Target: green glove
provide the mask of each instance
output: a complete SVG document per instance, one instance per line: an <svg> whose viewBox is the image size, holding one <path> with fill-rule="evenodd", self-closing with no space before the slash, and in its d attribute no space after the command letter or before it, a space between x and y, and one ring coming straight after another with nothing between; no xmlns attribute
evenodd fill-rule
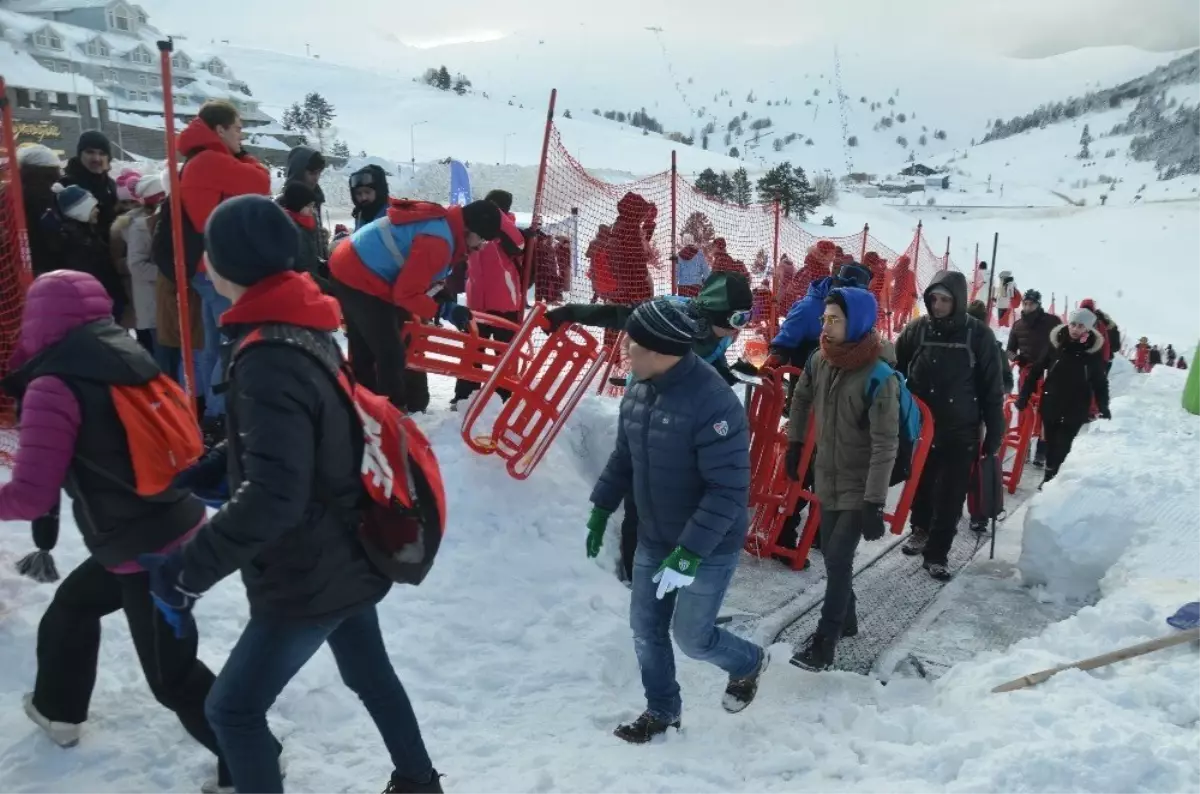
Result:
<svg viewBox="0 0 1200 794"><path fill-rule="evenodd" d="M586 548L588 558L595 558L599 553L602 546L607 523L612 511L597 507L593 507L587 523L588 532Z"/></svg>
<svg viewBox="0 0 1200 794"><path fill-rule="evenodd" d="M696 573L701 561L700 557L681 546L677 546L663 562L658 569L652 580L659 585L655 596L660 600L667 594L674 590L691 585L694 581Z"/></svg>

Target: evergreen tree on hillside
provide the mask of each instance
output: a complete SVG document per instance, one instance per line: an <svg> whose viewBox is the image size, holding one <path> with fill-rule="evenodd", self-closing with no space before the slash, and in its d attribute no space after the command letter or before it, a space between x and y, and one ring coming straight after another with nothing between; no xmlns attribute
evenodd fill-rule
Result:
<svg viewBox="0 0 1200 794"><path fill-rule="evenodd" d="M452 86L452 80L449 72L446 66L442 65L439 69L437 75L437 87L442 90L449 90Z"/></svg>
<svg viewBox="0 0 1200 794"><path fill-rule="evenodd" d="M717 198L727 202L733 202L735 198L735 190L733 182L730 177L726 172L722 172L719 176L719 189Z"/></svg>
<svg viewBox="0 0 1200 794"><path fill-rule="evenodd" d="M732 185L732 198L733 202L743 207L749 206L753 199L753 190L746 169L743 167L734 171L731 179Z"/></svg>
<svg viewBox="0 0 1200 794"><path fill-rule="evenodd" d="M303 103L296 102L284 112L281 122L283 127L287 130L301 133L306 145L311 137L319 150L325 151L327 143L332 143L332 123L337 114L335 108L320 93L312 92L305 96Z"/></svg>
<svg viewBox="0 0 1200 794"><path fill-rule="evenodd" d="M330 148L330 153L334 156L347 158L347 159L351 157L351 151L347 143L341 140L334 140Z"/></svg>
<svg viewBox="0 0 1200 794"><path fill-rule="evenodd" d="M705 195L715 198L720 198L721 194L721 187L720 178L716 172L711 168L707 168L698 175L695 184L696 189Z"/></svg>
<svg viewBox="0 0 1200 794"><path fill-rule="evenodd" d="M1090 133L1089 126L1085 124L1079 141L1081 149L1077 157L1082 160L1091 159L1090 144L1094 141Z"/></svg>
<svg viewBox="0 0 1200 794"><path fill-rule="evenodd" d="M698 211L692 213L682 225L681 234L690 235L697 246L704 246L710 243L716 236L715 228L707 215Z"/></svg>
<svg viewBox="0 0 1200 794"><path fill-rule="evenodd" d="M812 188L802 167L794 167L786 161L771 169L757 183L759 195L765 201L778 201L785 216L790 217L794 214L800 220L805 220L810 212L818 206L819 200Z"/></svg>

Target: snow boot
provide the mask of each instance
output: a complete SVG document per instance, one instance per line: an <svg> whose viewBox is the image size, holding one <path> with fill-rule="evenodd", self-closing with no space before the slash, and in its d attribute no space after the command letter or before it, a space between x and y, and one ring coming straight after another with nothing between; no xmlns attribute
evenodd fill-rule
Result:
<svg viewBox="0 0 1200 794"><path fill-rule="evenodd" d="M923 566L936 581L947 582L951 580L952 576L946 564L933 562L926 560Z"/></svg>
<svg viewBox="0 0 1200 794"><path fill-rule="evenodd" d="M804 649L797 652L790 658L790 664L801 669L813 672L818 672L830 669L834 663L838 638L815 633L810 636Z"/></svg>
<svg viewBox="0 0 1200 794"><path fill-rule="evenodd" d="M970 530L979 534L985 534L988 530L988 519L978 519L972 518L970 521Z"/></svg>
<svg viewBox="0 0 1200 794"><path fill-rule="evenodd" d="M924 529L913 527L909 539L901 549L902 553L908 556L914 556L923 553L929 539L929 531Z"/></svg>
<svg viewBox="0 0 1200 794"><path fill-rule="evenodd" d="M763 648L761 660L756 670L748 676L741 678L730 678L723 697L722 704L727 713L737 713L743 710L751 704L756 696L759 680L770 664L770 655L767 648Z"/></svg>
<svg viewBox="0 0 1200 794"><path fill-rule="evenodd" d="M657 736L665 734L671 727L678 731L681 727L681 721L678 719L668 722L649 712L645 712L631 723L620 725L614 732L614 736L632 744L645 744L650 742Z"/></svg>
<svg viewBox="0 0 1200 794"><path fill-rule="evenodd" d="M1040 439L1036 441L1034 457L1032 463L1033 467L1042 468L1045 466L1046 453L1045 450L1045 442Z"/></svg>
<svg viewBox="0 0 1200 794"><path fill-rule="evenodd" d="M52 721L41 714L33 703L33 693L26 693L23 697L23 703L24 711L31 720L46 733L51 740L61 747L68 748L76 746L81 736L82 724Z"/></svg>
<svg viewBox="0 0 1200 794"><path fill-rule="evenodd" d="M434 769L430 779L425 782L415 782L409 779L400 777L394 771L387 786L382 794L442 794L443 790L440 781L442 776Z"/></svg>

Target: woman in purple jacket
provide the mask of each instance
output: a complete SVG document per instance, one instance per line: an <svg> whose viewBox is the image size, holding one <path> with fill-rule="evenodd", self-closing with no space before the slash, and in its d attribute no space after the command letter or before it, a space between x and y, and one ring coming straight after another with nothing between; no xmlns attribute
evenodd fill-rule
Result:
<svg viewBox="0 0 1200 794"><path fill-rule="evenodd" d="M187 732L216 754L218 745L202 709L215 675L197 658L196 633L178 639L152 604L148 576L135 562L140 553L171 550L192 536L204 521L204 505L187 491L172 488L150 499L136 494L128 442L110 395L110 386L145 384L161 373L148 353L112 320L112 300L95 277L75 271L53 271L37 278L28 291L20 334L3 388L20 401L19 446L10 482L0 487L0 520L35 520L54 508L64 487L73 502L75 519L91 556L64 579L39 624L37 649L38 669L34 690L23 702L28 716L62 747L78 743L95 681L102 617L123 609L148 685L158 701L176 713Z"/></svg>

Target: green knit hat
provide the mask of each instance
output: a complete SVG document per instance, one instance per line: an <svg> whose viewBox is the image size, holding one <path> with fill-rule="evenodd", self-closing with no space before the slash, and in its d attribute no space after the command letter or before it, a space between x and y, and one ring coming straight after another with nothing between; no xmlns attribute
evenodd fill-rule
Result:
<svg viewBox="0 0 1200 794"><path fill-rule="evenodd" d="M701 316L718 326L729 327L729 314L738 311L750 311L753 305L753 296L748 282L740 274L727 272L713 272L705 281L701 287L696 298L692 301L694 307Z"/></svg>

